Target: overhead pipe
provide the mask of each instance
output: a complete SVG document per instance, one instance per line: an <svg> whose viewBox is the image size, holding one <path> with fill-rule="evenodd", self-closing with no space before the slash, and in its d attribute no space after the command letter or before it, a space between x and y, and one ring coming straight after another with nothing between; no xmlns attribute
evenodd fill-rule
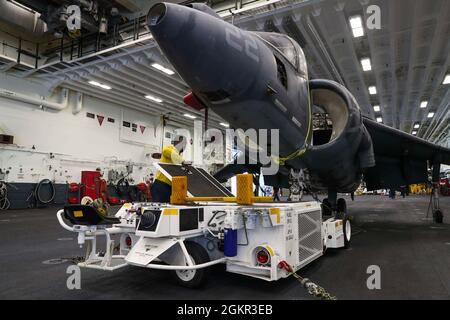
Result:
<svg viewBox="0 0 450 320"><path fill-rule="evenodd" d="M60 96L59 98L60 102L54 102L43 99L33 97L19 93L3 89L0 89L0 97L2 97L22 102L30 104L39 106L43 108L47 108L55 110L60 111L67 108L69 99L69 89L63 88L60 92ZM82 100L82 98L78 95L76 100Z"/></svg>
<svg viewBox="0 0 450 320"><path fill-rule="evenodd" d="M75 115L82 111L83 107L83 95L82 93L78 91L76 97L76 102L73 108L72 113Z"/></svg>

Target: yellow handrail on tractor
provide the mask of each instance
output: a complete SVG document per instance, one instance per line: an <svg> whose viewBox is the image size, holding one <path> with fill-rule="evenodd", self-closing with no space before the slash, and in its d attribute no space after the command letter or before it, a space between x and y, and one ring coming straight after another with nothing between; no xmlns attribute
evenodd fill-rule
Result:
<svg viewBox="0 0 450 320"><path fill-rule="evenodd" d="M253 176L250 174L237 174L237 197L187 197L187 176L176 176L172 178L172 191L170 199L170 203L176 205L182 205L191 202L207 202L211 201L218 202L235 202L242 205L250 205L256 202L271 202L274 200L269 196L254 196L253 191Z"/></svg>

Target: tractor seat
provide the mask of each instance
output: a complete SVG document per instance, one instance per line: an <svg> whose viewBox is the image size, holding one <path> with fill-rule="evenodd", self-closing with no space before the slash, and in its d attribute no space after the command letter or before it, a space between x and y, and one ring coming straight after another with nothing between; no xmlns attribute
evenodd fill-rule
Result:
<svg viewBox="0 0 450 320"><path fill-rule="evenodd" d="M95 225L109 225L116 224L120 223L120 219L113 217L109 217L104 215L97 211L94 207L85 205L80 205L68 205L64 207L64 214L65 218L69 220L72 224L77 225L82 225L86 226Z"/></svg>

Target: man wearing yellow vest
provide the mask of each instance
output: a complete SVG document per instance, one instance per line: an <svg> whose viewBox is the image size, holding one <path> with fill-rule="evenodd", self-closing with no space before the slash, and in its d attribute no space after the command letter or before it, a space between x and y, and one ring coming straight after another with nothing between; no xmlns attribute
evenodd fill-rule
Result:
<svg viewBox="0 0 450 320"><path fill-rule="evenodd" d="M151 192L152 196L152 202L162 202L166 203L170 202L171 189L171 181L162 173L159 170L156 175L156 179L152 186ZM181 164L183 161L181 154L183 151L183 136L177 141L173 142L173 145L164 146L162 152L161 157L159 162L164 163Z"/></svg>

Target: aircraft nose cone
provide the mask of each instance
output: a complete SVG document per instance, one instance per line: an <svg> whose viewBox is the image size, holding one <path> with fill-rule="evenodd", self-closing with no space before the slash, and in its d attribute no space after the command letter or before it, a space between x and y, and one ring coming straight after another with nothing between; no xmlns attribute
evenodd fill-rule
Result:
<svg viewBox="0 0 450 320"><path fill-rule="evenodd" d="M191 8L170 3L158 3L151 8L147 16L147 22L152 35L165 56L188 85L197 93L218 93L225 92L229 95L233 95L249 87L255 78L255 71L258 67L259 63L256 50L252 58L246 55L244 51L247 39L237 28L223 21L216 16ZM238 38L227 39L234 36Z"/></svg>

